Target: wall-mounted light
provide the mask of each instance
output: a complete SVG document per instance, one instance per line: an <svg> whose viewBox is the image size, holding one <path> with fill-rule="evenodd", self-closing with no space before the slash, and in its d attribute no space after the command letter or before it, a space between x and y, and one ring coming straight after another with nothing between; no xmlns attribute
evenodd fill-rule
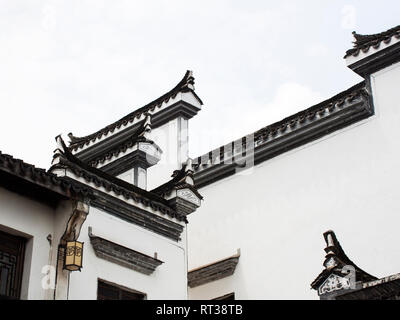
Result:
<svg viewBox="0 0 400 320"><path fill-rule="evenodd" d="M83 245L83 242L75 241L68 241L66 245L65 256L64 265L64 269L71 271L77 271L81 269L82 267Z"/></svg>

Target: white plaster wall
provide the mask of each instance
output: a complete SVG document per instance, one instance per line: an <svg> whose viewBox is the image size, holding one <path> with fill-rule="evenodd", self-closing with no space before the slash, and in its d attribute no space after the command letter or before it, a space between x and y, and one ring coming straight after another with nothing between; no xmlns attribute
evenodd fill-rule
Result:
<svg viewBox="0 0 400 320"><path fill-rule="evenodd" d="M188 120L183 119L181 116L159 127L152 130L150 137L163 151L160 161L155 165L147 170L147 189L151 190L160 185L170 180L173 171L181 168L181 163L186 161L188 154L187 148L188 136L188 132L187 128L188 124Z"/></svg>
<svg viewBox="0 0 400 320"><path fill-rule="evenodd" d="M235 253L237 248L241 248L241 255L238 267L233 277L189 290L189 299L209 299L234 291L237 299L318 299L317 293L310 289L310 284L323 269L325 243L322 234L329 229L334 230L346 253L358 266L377 277L381 277L400 272L399 230L400 216L400 143L400 63L376 73L371 77L376 115L366 120L292 151L262 163L247 175L236 175L200 189L204 199L202 207L189 217L188 231L189 251L189 270L202 265L230 256Z"/></svg>
<svg viewBox="0 0 400 320"><path fill-rule="evenodd" d="M89 214L82 228L79 241L84 241L83 267L81 272L70 272L69 299L97 299L97 280L102 279L147 294L147 299L187 299L187 257L185 252L186 244L186 233L182 233L182 239L179 243L108 214L95 208L90 208ZM147 275L96 257L88 235L88 226L92 226L92 233L113 242L150 256L154 256L155 251L158 255L158 259L164 262L152 275Z"/></svg>
<svg viewBox="0 0 400 320"><path fill-rule="evenodd" d="M48 240L46 239L49 234L53 235L53 223L54 209L45 205L14 193L0 187L0 230L27 238L26 252L25 256L21 295L21 299L30 299L39 300L47 298L46 291L42 287L42 280L45 275L41 273L43 267L49 264L49 252L50 246Z"/></svg>

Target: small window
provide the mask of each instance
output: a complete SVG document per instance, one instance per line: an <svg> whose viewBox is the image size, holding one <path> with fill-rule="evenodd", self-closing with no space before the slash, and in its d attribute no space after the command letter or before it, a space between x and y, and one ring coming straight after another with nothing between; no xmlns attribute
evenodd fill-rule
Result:
<svg viewBox="0 0 400 320"><path fill-rule="evenodd" d="M23 268L25 247L26 239L6 233L0 231L0 299L19 299L20 297L21 285Z"/></svg>
<svg viewBox="0 0 400 320"><path fill-rule="evenodd" d="M97 300L143 300L146 298L146 294L133 290L126 288L101 280L99 280L98 283Z"/></svg>
<svg viewBox="0 0 400 320"><path fill-rule="evenodd" d="M213 300L227 300L227 301L231 300L235 300L235 294L233 293L228 293L230 294L223 295L223 296L212 299Z"/></svg>

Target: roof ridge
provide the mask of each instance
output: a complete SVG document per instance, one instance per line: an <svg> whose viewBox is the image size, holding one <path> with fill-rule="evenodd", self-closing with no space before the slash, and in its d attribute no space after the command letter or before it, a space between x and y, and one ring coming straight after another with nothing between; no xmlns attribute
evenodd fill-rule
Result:
<svg viewBox="0 0 400 320"><path fill-rule="evenodd" d="M145 130L144 121L143 124L139 127L128 137L121 141L118 145L108 149L108 150L104 151L98 156L88 162L92 166L96 166L100 163L104 163L106 160L110 159L114 156L118 156L121 152L125 152L128 149L133 146L138 142L146 141L150 143L154 143L153 141L140 136Z"/></svg>
<svg viewBox="0 0 400 320"><path fill-rule="evenodd" d="M92 134L81 137L74 136L71 132L68 135L70 139L69 148L72 149L76 149L83 146L84 144L89 142L90 140L94 141L98 138L111 131L112 132L117 128L128 123L128 122L132 122L134 118L139 118L142 114L154 109L155 107L160 106L163 102L168 101L176 96L180 92L193 92L200 103L200 104L204 104L201 100L194 92L194 82L193 71L187 70L184 76L180 82L172 89L158 98L152 101L144 106L137 109L125 116L109 125L108 125Z"/></svg>
<svg viewBox="0 0 400 320"><path fill-rule="evenodd" d="M3 153L0 149L0 157L2 157L19 163L25 166L30 167L35 170L44 173L58 177L44 168L37 167L34 165L30 163L28 163L21 159L15 157L9 154Z"/></svg>
<svg viewBox="0 0 400 320"><path fill-rule="evenodd" d="M71 183L64 178L56 175L48 170L41 168L39 168L32 164L26 162L21 159L15 158L8 154L2 153L0 150L0 171L4 170L3 171L11 173L25 179L27 178L32 183L39 184L44 183L48 178L52 185L57 187L61 186L64 190L68 188L71 192L72 191L77 194L90 195L91 193L87 187L81 187L79 182ZM14 163L20 165L16 172L14 167L2 166L5 162L5 161ZM34 174L36 174L40 177L40 181L35 181ZM29 171L28 176L26 171ZM67 194L70 196L70 193Z"/></svg>
<svg viewBox="0 0 400 320"><path fill-rule="evenodd" d="M352 266L357 273L358 277L360 277L362 282L367 281L377 280L378 278L366 272L359 267L352 261L348 258L336 236L334 231L330 230L324 232L323 236L326 243L326 248L324 249L326 253L325 260L323 264L325 268L317 277L311 284L311 287L316 290L323 282L329 276L333 273L340 272L341 269L346 266ZM330 264L331 261L335 261L333 262Z"/></svg>
<svg viewBox="0 0 400 320"><path fill-rule="evenodd" d="M361 90L365 87L365 81L361 81L355 85L333 96L303 110L282 119L273 123L263 127L251 133L229 142L228 143L209 151L208 152L193 158L198 160L203 156L210 153L214 150L220 149L232 142L242 140L253 133L255 142L265 131L272 131L284 126L286 126L293 122L306 117L317 112L321 109L333 104L337 102L342 103L344 102L344 98L349 96L354 92ZM195 163L197 168L199 163Z"/></svg>
<svg viewBox="0 0 400 320"><path fill-rule="evenodd" d="M113 176L101 170L91 166L87 164L72 154L70 150L66 146L61 136L57 136L56 139L60 139L59 141L64 150L60 150L60 152L55 154L54 157L63 156L67 161L66 165L72 165L85 172L95 176L95 177L107 182L108 184L116 186L118 188L122 188L125 192L134 194L136 196L140 196L144 198L151 203L153 201L158 203L169 210L172 215L173 216L181 220L184 220L184 218L177 214L168 204L166 200L159 195L138 187L123 180ZM50 170L55 168L60 164L54 164Z"/></svg>

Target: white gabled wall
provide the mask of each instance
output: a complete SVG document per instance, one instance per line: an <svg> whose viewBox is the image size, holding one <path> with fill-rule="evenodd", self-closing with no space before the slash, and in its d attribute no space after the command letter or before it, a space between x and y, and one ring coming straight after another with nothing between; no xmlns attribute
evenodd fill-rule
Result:
<svg viewBox="0 0 400 320"><path fill-rule="evenodd" d="M161 156L161 160L155 165L147 170L147 189L151 190L164 183L170 180L173 171L181 168L181 164L187 160L188 154L188 120L182 117L178 117L159 127L152 130L149 138L154 141L159 146L163 152Z"/></svg>
<svg viewBox="0 0 400 320"><path fill-rule="evenodd" d="M188 231L189 253L189 270L232 255L238 247L242 250L236 273L231 277L188 290L190 299L210 299L234 291L237 299L318 299L317 293L310 289L310 284L323 269L324 249L325 245L322 234L329 229L334 230L345 251L351 260L364 270L378 277L382 277L400 272L400 234L398 230L400 222L400 167L399 163L400 119L400 63L371 75L375 114L370 118L258 165L249 175L236 175L199 189L205 200L197 212L189 217Z"/></svg>
<svg viewBox="0 0 400 320"><path fill-rule="evenodd" d="M187 268L186 245L186 232L182 232L182 240L177 242L135 225L127 222L95 208L91 207L85 223L83 224L79 240L84 242L83 267L81 272L71 272L68 299L97 299L97 280L101 279L131 289L145 293L148 300L159 299L187 299ZM88 226L92 227L92 233L115 243L147 255L152 256L157 252L158 259L164 262L152 275L146 275L100 258L96 257L88 235Z"/></svg>

